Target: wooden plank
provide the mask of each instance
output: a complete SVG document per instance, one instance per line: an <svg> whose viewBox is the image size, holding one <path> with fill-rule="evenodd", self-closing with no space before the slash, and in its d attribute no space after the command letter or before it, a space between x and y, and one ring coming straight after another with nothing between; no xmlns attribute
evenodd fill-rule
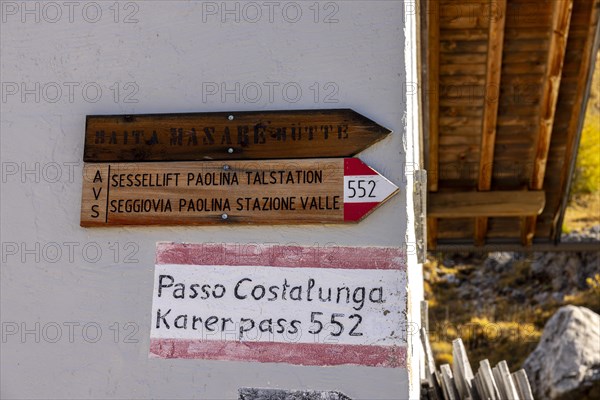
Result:
<svg viewBox="0 0 600 400"><path fill-rule="evenodd" d="M480 107L483 107L484 103L484 96L474 96L467 94L457 96L442 96L439 103L441 107L450 106L450 107L457 106Z"/></svg>
<svg viewBox="0 0 600 400"><path fill-rule="evenodd" d="M446 219L439 219L439 235L439 241L443 240L455 240L459 239L472 238L473 233L473 226L471 218L448 218Z"/></svg>
<svg viewBox="0 0 600 400"><path fill-rule="evenodd" d="M576 92L573 108L569 110L570 114L567 131L566 148L564 152L564 160L560 175L560 179L559 190L561 199L567 196L569 178L572 173L572 165L577 153L578 142L581 129L581 113L585 112L585 106L584 102L586 90L590 80L595 58L593 50L600 10L600 7L597 2L592 0L588 2L590 6L585 47L581 53L582 57L577 81ZM561 233L561 228L558 224L560 220L561 208L559 205L553 212L553 236L557 236Z"/></svg>
<svg viewBox="0 0 600 400"><path fill-rule="evenodd" d="M453 360L452 369L456 386L461 399L472 398L473 394L472 381L474 377L462 340L459 338L452 341L453 355Z"/></svg>
<svg viewBox="0 0 600 400"><path fill-rule="evenodd" d="M440 368L442 376L442 382L443 386L442 387L445 399L450 400L457 400L461 399L457 390L450 365L448 364L442 364Z"/></svg>
<svg viewBox="0 0 600 400"><path fill-rule="evenodd" d="M483 252L516 251L525 253L542 252L597 252L600 245L599 241L589 242L577 242L561 243L557 245L552 242L533 243L530 247L523 247L520 241L517 237L516 239L513 231L511 237L516 240L503 240L497 243L487 244L481 247L474 247L471 239L467 237L463 239L453 240L441 240L437 246L436 250L440 252Z"/></svg>
<svg viewBox="0 0 600 400"><path fill-rule="evenodd" d="M428 91L427 100L428 104L429 122L427 138L428 138L428 152L427 156L428 164L427 172L428 190L432 192L438 191L439 173L439 162L438 158L439 144L439 120L440 98L440 27L440 6L438 2L434 0L427 0L427 9L431 11L427 13L427 46ZM427 234L428 248L434 249L437 238L437 220L429 218L427 220ZM437 12L430 12L434 10Z"/></svg>
<svg viewBox="0 0 600 400"><path fill-rule="evenodd" d="M498 117L498 112L502 66L502 60L506 10L506 0L494 0L495 5L497 12L490 20L489 31L489 40L486 73L486 101L484 110L480 156L478 190L483 191L490 191L492 179L496 133L496 128ZM475 222L475 245L484 245L487 230L487 217L478 217Z"/></svg>
<svg viewBox="0 0 600 400"><path fill-rule="evenodd" d="M481 118L458 117L454 117L444 116L440 118L440 126L470 126L481 127Z"/></svg>
<svg viewBox="0 0 600 400"><path fill-rule="evenodd" d="M517 28L513 27L505 30L505 37L511 39L540 39L544 40L549 38L550 34L547 30L543 29L529 29Z"/></svg>
<svg viewBox="0 0 600 400"><path fill-rule="evenodd" d="M486 40L488 34L487 29L480 29L459 30L453 29L440 29L440 37L446 40Z"/></svg>
<svg viewBox="0 0 600 400"><path fill-rule="evenodd" d="M439 83L440 69L439 55L440 51L440 18L439 5L436 1L428 0L428 10L434 9L438 12L428 12L428 19L428 98L429 125L428 134L428 187L430 191L438 191L438 157L439 135L439 109L440 87Z"/></svg>
<svg viewBox="0 0 600 400"><path fill-rule="evenodd" d="M499 372L502 378L503 385L507 395L507 398L513 400L519 400L520 398L515 385L513 381L506 361L501 361L498 365Z"/></svg>
<svg viewBox="0 0 600 400"><path fill-rule="evenodd" d="M527 116L518 116L504 115L498 117L498 122L497 120L498 125L507 126L515 126L526 127L533 126L537 123L537 119L532 116L531 117Z"/></svg>
<svg viewBox="0 0 600 400"><path fill-rule="evenodd" d="M477 41L459 40L441 40L439 43L439 51L445 53L487 53L487 41L481 40Z"/></svg>
<svg viewBox="0 0 600 400"><path fill-rule="evenodd" d="M476 246L481 246L485 244L485 240L488 230L488 217L477 217L475 220L475 231L474 238Z"/></svg>
<svg viewBox="0 0 600 400"><path fill-rule="evenodd" d="M479 147L475 144L471 146L455 146L455 148L448 146L441 148L441 153L439 159L440 163L447 162L468 162L477 163L479 160Z"/></svg>
<svg viewBox="0 0 600 400"><path fill-rule="evenodd" d="M440 107L440 114L448 116L454 116L475 117L481 117L483 114L483 107L471 107L456 106L452 107Z"/></svg>
<svg viewBox="0 0 600 400"><path fill-rule="evenodd" d="M570 20L573 4L573 0L556 0L554 6L552 24L552 34L548 54L547 68L539 113L540 117L533 167L530 183L530 190L541 190L543 185L554 119L559 92L563 66L567 43ZM521 236L524 245L530 245L535 234L536 216L530 216L523 222Z"/></svg>
<svg viewBox="0 0 600 400"><path fill-rule="evenodd" d="M490 400L500 400L500 396L489 362L486 358L485 360L480 361L480 366L479 371L481 375L484 385L486 394L488 395Z"/></svg>
<svg viewBox="0 0 600 400"><path fill-rule="evenodd" d="M515 52L506 54L503 58L503 62L507 64L532 63L536 63L542 64L546 61L547 57L547 53L540 51L535 52Z"/></svg>
<svg viewBox="0 0 600 400"><path fill-rule="evenodd" d="M501 399L509 399L509 398L506 391L500 370L499 370L498 366L496 366L492 368L492 370L493 376L497 386L499 393L500 400Z"/></svg>
<svg viewBox="0 0 600 400"><path fill-rule="evenodd" d="M548 47L549 40L533 39L506 39L504 46L507 53L511 52L538 51L541 49L549 48Z"/></svg>
<svg viewBox="0 0 600 400"><path fill-rule="evenodd" d="M488 16L485 12L481 11L478 16L468 16L453 18L442 18L440 26L444 29L452 29L469 30L483 28L487 27L487 22Z"/></svg>
<svg viewBox="0 0 600 400"><path fill-rule="evenodd" d="M509 75L509 74L516 75L525 74L538 73L543 74L546 68L543 62L542 63L538 63L523 61L525 62L513 63L505 63L502 68L503 68L503 73Z"/></svg>
<svg viewBox="0 0 600 400"><path fill-rule="evenodd" d="M487 400L483 387L483 383L479 375L480 374L475 374L475 376L472 382L473 384L473 399L485 399Z"/></svg>
<svg viewBox="0 0 600 400"><path fill-rule="evenodd" d="M532 392L526 372L524 369L521 369L512 374L513 379L521 400L534 400Z"/></svg>
<svg viewBox="0 0 600 400"><path fill-rule="evenodd" d="M546 165L545 163L550 144L550 140L560 85L560 81L566 48L570 18L573 3L572 0L561 0L555 2L553 14L552 33L548 54L547 67L542 95L542 100L540 106L540 117L536 148L536 153L530 185L531 189L538 190L542 188Z"/></svg>
<svg viewBox="0 0 600 400"><path fill-rule="evenodd" d="M426 377L428 385L432 392L433 396L432 398L438 399L442 399L442 391L440 383L438 379L438 375L436 372L436 366L433 353L431 347L427 329L421 327L420 332L420 336L424 351L425 355L425 359ZM423 303L427 304L426 302Z"/></svg>
<svg viewBox="0 0 600 400"><path fill-rule="evenodd" d="M538 215L541 213L545 204L545 193L542 191L491 191L487 192L463 192L441 193L430 193L427 208L429 218L452 218L489 217L508 217Z"/></svg>
<svg viewBox="0 0 600 400"><path fill-rule="evenodd" d="M267 159L352 156L387 136L391 131L350 109L334 109L330 110L307 110L165 114L131 115L95 115L86 117L84 161L89 162L153 161L190 161L244 159Z"/></svg>
<svg viewBox="0 0 600 400"><path fill-rule="evenodd" d="M477 144L477 147L479 147L480 139L481 125L478 126L474 125L460 125L456 126L442 125L440 128L440 142L442 137L454 137L463 138L468 137L470 141L469 144ZM479 148L476 149L479 151Z"/></svg>
<svg viewBox="0 0 600 400"><path fill-rule="evenodd" d="M423 347L425 355L425 361L424 359L425 367L425 375L431 387L435 386L434 385L433 378L436 370L436 366L427 331L425 328L420 328L420 337Z"/></svg>
<svg viewBox="0 0 600 400"><path fill-rule="evenodd" d="M249 224L293 224L358 222L397 192L397 187L357 158L338 159L184 162L106 164L85 164L84 169L81 216L81 226L132 225L192 225L244 223Z"/></svg>
<svg viewBox="0 0 600 400"><path fill-rule="evenodd" d="M438 234L438 222L437 218L429 217L427 219L427 246L428 250L434 250L436 247L437 238Z"/></svg>
<svg viewBox="0 0 600 400"><path fill-rule="evenodd" d="M444 135L440 137L440 146L465 145L472 145L474 141L474 137L464 136L450 136Z"/></svg>
<svg viewBox="0 0 600 400"><path fill-rule="evenodd" d="M443 76L440 76L440 86L478 86L483 87L485 84L485 76L454 76L447 75ZM439 113L443 114L443 109L441 109ZM485 57L485 54L481 54L481 56ZM442 56L443 54L439 55Z"/></svg>
<svg viewBox="0 0 600 400"><path fill-rule="evenodd" d="M472 64L462 63L464 64L446 64L440 65L440 75L462 75L466 76L477 75L485 75L485 65L480 64L476 63Z"/></svg>

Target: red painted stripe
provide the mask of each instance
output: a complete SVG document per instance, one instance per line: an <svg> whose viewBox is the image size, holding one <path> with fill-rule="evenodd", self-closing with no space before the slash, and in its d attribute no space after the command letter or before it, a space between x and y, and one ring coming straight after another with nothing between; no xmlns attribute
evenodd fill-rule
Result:
<svg viewBox="0 0 600 400"><path fill-rule="evenodd" d="M186 340L180 339L150 339L150 356L166 358L203 359L233 361L242 361L282 363L317 366L356 365L375 367L406 368L406 347L388 346L321 344L254 342Z"/></svg>
<svg viewBox="0 0 600 400"><path fill-rule="evenodd" d="M361 161L360 159L356 158L345 158L344 161L344 176L367 175L378 175L378 173L374 170Z"/></svg>
<svg viewBox="0 0 600 400"><path fill-rule="evenodd" d="M381 203L375 202L367 202L363 203L344 203L344 221L355 222L359 221L363 218Z"/></svg>
<svg viewBox="0 0 600 400"><path fill-rule="evenodd" d="M260 244L255 243L247 244L183 244L160 242L157 246L156 264L208 265L253 266L298 267L331 268L340 269L389 269L406 270L406 254L402 249L393 247L345 247L330 245L326 247L312 246L287 246Z"/></svg>

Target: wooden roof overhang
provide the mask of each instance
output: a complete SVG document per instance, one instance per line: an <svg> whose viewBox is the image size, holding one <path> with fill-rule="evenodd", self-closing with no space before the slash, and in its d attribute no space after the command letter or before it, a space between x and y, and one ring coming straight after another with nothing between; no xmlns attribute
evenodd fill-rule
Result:
<svg viewBox="0 0 600 400"><path fill-rule="evenodd" d="M429 249L456 249L483 248L521 249L533 245L546 246L558 243L586 105L600 33L598 20L600 0L421 0L421 39L424 92L424 157L428 174L427 236Z"/></svg>

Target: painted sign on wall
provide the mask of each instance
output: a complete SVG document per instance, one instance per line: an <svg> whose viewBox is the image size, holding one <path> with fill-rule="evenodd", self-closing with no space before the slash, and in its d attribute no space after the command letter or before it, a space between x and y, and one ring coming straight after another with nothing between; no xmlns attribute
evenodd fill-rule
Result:
<svg viewBox="0 0 600 400"><path fill-rule="evenodd" d="M192 358L287 363L305 365L337 365L350 364L385 367L404 367L406 359L406 257L400 249L369 247L326 247L270 246L266 249L250 245L181 244L159 243L157 249L152 315L150 355L163 358Z"/></svg>

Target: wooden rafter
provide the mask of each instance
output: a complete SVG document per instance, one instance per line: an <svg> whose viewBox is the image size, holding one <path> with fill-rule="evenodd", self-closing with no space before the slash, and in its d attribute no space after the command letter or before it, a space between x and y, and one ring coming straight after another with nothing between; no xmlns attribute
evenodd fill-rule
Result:
<svg viewBox="0 0 600 400"><path fill-rule="evenodd" d="M428 14L427 26L428 36L428 46L427 50L428 58L428 111L429 115L428 138L428 187L429 191L434 192L438 190L439 168L438 154L439 142L439 63L440 41L440 6L439 1L431 0L427 0ZM432 249L435 248L437 237L437 221L433 218L428 218L427 226L428 238L428 247Z"/></svg>
<svg viewBox="0 0 600 400"><path fill-rule="evenodd" d="M439 131L439 63L440 41L440 29L439 25L440 11L440 6L439 1L432 0L428 0L428 86L428 97L429 127L428 138L429 142L428 167L428 183L430 191L437 191L438 187L438 163Z"/></svg>
<svg viewBox="0 0 600 400"><path fill-rule="evenodd" d="M468 192L434 193L430 194L427 207L429 216L440 218L468 218L484 216L495 217L514 217L539 215L542 211L545 205L545 191L488 191L486 192Z"/></svg>
<svg viewBox="0 0 600 400"><path fill-rule="evenodd" d="M599 15L600 3L596 0L589 0L589 19L588 30L579 70L577 81L577 90L567 131L567 136L566 145L561 173L559 191L562 197L566 200L568 188L569 177L572 173L572 164L577 154L576 149L578 145L578 138L582 128L581 124L585 115L585 104L584 104L587 87L590 83L595 53L593 51L596 34ZM560 204L554 212L553 219L553 234L560 233L561 227L558 227L561 210Z"/></svg>
<svg viewBox="0 0 600 400"><path fill-rule="evenodd" d="M554 0L551 36L539 113L540 118L538 128L533 167L530 183L530 190L541 190L543 186L550 143L562 73L563 64L566 50L573 0ZM521 238L523 245L530 245L534 237L537 217L525 217L522 221Z"/></svg>
<svg viewBox="0 0 600 400"><path fill-rule="evenodd" d="M490 10L493 1L497 15L491 15L489 29L486 80L485 102L483 118L478 188L479 191L489 191L491 188L496 130L500 90L500 86L506 10L506 0L490 0ZM487 229L488 217L478 217L475 223L475 245L484 245Z"/></svg>

